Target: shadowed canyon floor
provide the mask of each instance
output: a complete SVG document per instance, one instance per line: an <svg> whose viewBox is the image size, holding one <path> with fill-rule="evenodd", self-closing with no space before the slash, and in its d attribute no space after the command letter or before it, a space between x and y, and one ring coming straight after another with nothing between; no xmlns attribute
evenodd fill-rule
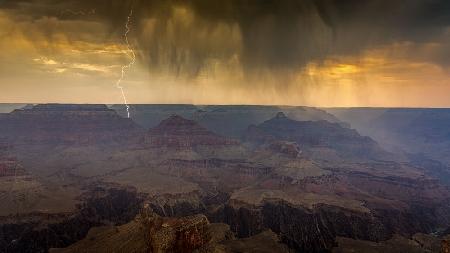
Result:
<svg viewBox="0 0 450 253"><path fill-rule="evenodd" d="M136 118L129 119L118 115L124 112L117 106L48 104L31 106L0 115L0 197L3 203L0 209L0 250L9 252L89 252L177 252L438 252L450 226L450 191L447 184L430 171L434 169L404 152L395 153L367 136L363 136L343 121L320 109L299 107L215 106L131 106Z"/></svg>

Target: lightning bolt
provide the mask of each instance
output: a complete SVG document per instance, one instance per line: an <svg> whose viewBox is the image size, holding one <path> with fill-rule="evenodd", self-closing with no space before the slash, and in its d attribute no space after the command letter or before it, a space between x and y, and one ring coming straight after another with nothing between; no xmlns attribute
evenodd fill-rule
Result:
<svg viewBox="0 0 450 253"><path fill-rule="evenodd" d="M130 118L130 107L128 103L124 89L124 88L121 84L127 72L128 71L132 68L135 63L136 59L136 56L134 51L131 47L128 39L128 35L131 29L130 28L131 19L133 15L133 9L131 9L130 13L127 18L127 21L125 25L125 29L124 38L127 48L127 50L123 52L130 58L130 62L126 65L121 66L121 75L119 79L118 79L116 83L116 87L121 91L122 98L127 110L127 117Z"/></svg>

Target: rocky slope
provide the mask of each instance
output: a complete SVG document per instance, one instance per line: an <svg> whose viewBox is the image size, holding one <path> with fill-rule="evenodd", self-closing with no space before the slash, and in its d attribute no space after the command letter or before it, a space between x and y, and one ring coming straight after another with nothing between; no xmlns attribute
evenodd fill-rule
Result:
<svg viewBox="0 0 450 253"><path fill-rule="evenodd" d="M0 144L0 199L2 203L0 206L0 217L11 215L20 215L33 212L56 213L66 212L72 210L78 201L74 198L80 193L71 186L61 187L46 183L40 178L30 173L29 168L22 163L14 154L13 146Z"/></svg>

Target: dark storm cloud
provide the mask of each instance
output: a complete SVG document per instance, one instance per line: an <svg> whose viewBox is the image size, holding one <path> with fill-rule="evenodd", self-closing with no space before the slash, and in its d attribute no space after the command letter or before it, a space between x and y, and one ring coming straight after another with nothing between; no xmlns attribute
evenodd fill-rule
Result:
<svg viewBox="0 0 450 253"><path fill-rule="evenodd" d="M426 43L440 44L438 52L413 56L446 66L450 63L449 51L450 39L450 0L413 0L403 1L381 0L226 0L219 1L203 0L130 0L123 1L93 0L88 1L36 0L20 1L5 0L0 2L2 8L16 11L37 18L44 16L53 16L62 20L96 20L108 24L109 34L116 36L123 32L123 25L130 10L134 9L133 24L133 35L140 50L138 55L153 69L165 68L176 74L196 75L213 60L228 62L236 56L246 72L257 71L297 70L312 61L319 61L331 55L355 55L363 50L405 41L419 44ZM176 13L176 8L184 8L185 12Z"/></svg>

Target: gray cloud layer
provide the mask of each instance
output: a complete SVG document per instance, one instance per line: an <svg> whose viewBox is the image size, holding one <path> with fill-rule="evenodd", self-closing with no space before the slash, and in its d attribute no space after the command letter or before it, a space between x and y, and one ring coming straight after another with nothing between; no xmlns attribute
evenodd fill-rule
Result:
<svg viewBox="0 0 450 253"><path fill-rule="evenodd" d="M119 34L123 32L123 23L132 8L134 10L133 21L134 41L138 46L141 60L147 63L150 69L165 69L175 74L184 74L195 76L213 61L230 62L237 57L245 72L298 70L311 61L319 61L331 55L355 55L365 49L378 47L397 42L407 41L418 44L433 43L439 44L439 50L430 55L417 53L409 56L419 58L445 66L450 63L450 0L413 0L403 1L381 0L227 0L220 1L202 0L128 0L120 1L98 0L81 1L43 0L2 0L0 7L37 19L48 15L63 20L81 19L98 21L107 24L111 38L120 38ZM108 38L98 38L94 33L92 39L104 40ZM41 31L48 34L52 31Z"/></svg>
<svg viewBox="0 0 450 253"><path fill-rule="evenodd" d="M236 54L246 70L267 69L272 70L298 68L312 60L319 60L331 54L344 55L357 53L363 49L399 41L410 41L420 43L441 43L445 45L444 52L433 56L430 60L446 65L450 59L444 57L449 51L450 2L446 0L411 0L407 1L371 0L229 0L220 1L200 0L128 0L120 1L98 0L81 1L43 0L5 0L0 2L0 6L37 18L44 16L54 16L60 19L83 19L98 20L109 24L110 33L117 35L123 31L123 23L131 8L134 10L133 20L136 30L133 34L141 50L140 55L151 67L159 67L163 65L175 73L182 71L196 75L211 59L228 60ZM181 20L175 20L173 7L186 8L194 20L183 20L192 23L185 23ZM233 29L238 29L239 38L230 37L234 33ZM199 34L199 30L203 33L212 33L207 35ZM209 35L217 37L210 41Z"/></svg>
<svg viewBox="0 0 450 253"><path fill-rule="evenodd" d="M406 1L378 0L159 0L0 0L0 101L56 101L121 103L122 97L112 86L120 75L122 65L130 62L123 36L128 15L133 10L129 40L138 57L138 61L129 72L124 83L129 100L135 103L157 102L162 103L277 104L335 106L449 106L448 94L450 90L450 2L446 0L410 0Z"/></svg>

